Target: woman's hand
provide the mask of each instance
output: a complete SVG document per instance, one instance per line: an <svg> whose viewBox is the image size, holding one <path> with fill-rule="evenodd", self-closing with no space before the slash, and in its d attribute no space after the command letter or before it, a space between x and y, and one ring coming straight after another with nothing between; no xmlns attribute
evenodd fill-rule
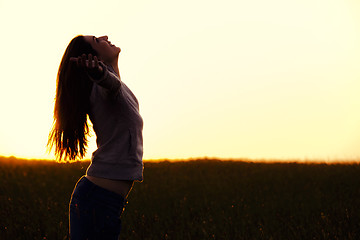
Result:
<svg viewBox="0 0 360 240"><path fill-rule="evenodd" d="M95 78L99 78L102 76L104 68L103 70L103 68L99 63L97 56L92 56L92 54L88 54L88 56L85 55L87 54L82 54L81 56L77 57L71 57L69 61L74 62L78 65L77 66L84 68L89 74L91 76Z"/></svg>

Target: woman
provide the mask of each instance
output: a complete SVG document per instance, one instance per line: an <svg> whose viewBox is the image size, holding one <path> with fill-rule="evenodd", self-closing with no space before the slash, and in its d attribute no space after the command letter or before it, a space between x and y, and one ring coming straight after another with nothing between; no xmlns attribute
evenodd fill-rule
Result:
<svg viewBox="0 0 360 240"><path fill-rule="evenodd" d="M142 181L143 177L142 149L142 132L143 122L139 112L139 105L137 99L127 86L120 79L118 64L118 57L121 50L109 41L107 35L97 38L93 36L77 36L69 44L64 54L58 71L54 115L54 124L49 136L48 145L50 149L55 145L55 153L58 160L73 160L84 157L86 151L88 130L87 115L91 121L97 138L97 150L93 153L90 166L87 168L86 175L79 179L72 194L70 205L70 236L71 240L84 239L117 239L120 233L121 223L120 217L134 181Z"/></svg>

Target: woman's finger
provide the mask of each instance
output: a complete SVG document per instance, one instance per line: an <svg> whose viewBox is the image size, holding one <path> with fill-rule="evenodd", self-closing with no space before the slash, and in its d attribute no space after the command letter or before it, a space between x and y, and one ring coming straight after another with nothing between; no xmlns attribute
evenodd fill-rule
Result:
<svg viewBox="0 0 360 240"><path fill-rule="evenodd" d="M97 57L98 56L94 56L95 68L101 72L103 72L103 68L102 67L99 63L99 61Z"/></svg>
<svg viewBox="0 0 360 240"><path fill-rule="evenodd" d="M82 54L81 56L77 57L70 57L70 61L73 62L75 62L77 65L85 68L97 70L101 72L103 71L103 67L99 64L99 60L96 55L94 56L91 54L85 55L87 54Z"/></svg>
<svg viewBox="0 0 360 240"><path fill-rule="evenodd" d="M77 64L78 60L78 57L70 57L70 61L72 62L76 62Z"/></svg>
<svg viewBox="0 0 360 240"><path fill-rule="evenodd" d="M94 55L94 68L98 68L99 66L98 60L96 55L95 57Z"/></svg>
<svg viewBox="0 0 360 240"><path fill-rule="evenodd" d="M87 66L86 64L87 68L92 68L92 55L89 53L87 56Z"/></svg>
<svg viewBox="0 0 360 240"><path fill-rule="evenodd" d="M87 67L86 59L87 61L86 56L86 54L82 54L81 58L81 62L80 63L82 64L79 64L83 67Z"/></svg>
<svg viewBox="0 0 360 240"><path fill-rule="evenodd" d="M77 66L80 66L81 57L80 56L78 57L70 57L70 62L72 62L76 63Z"/></svg>
<svg viewBox="0 0 360 240"><path fill-rule="evenodd" d="M95 55L94 58L90 52L89 54L89 58L90 68L95 68Z"/></svg>

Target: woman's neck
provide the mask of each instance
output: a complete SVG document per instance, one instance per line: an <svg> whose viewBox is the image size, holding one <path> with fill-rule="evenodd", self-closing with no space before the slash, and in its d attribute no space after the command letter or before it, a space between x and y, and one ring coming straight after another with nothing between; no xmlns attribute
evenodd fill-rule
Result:
<svg viewBox="0 0 360 240"><path fill-rule="evenodd" d="M115 59L117 60L109 63L108 62L108 66L109 64L120 78L120 75L118 65L118 59Z"/></svg>
<svg viewBox="0 0 360 240"><path fill-rule="evenodd" d="M117 73L117 74L120 78L119 67L118 69L118 64L116 63L115 65L111 64L111 65L116 73Z"/></svg>

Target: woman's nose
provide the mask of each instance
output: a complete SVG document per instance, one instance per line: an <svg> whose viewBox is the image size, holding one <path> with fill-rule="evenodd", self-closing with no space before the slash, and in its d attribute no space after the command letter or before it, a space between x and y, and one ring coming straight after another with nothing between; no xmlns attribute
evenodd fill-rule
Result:
<svg viewBox="0 0 360 240"><path fill-rule="evenodd" d="M104 35L106 36L104 36L98 37L107 41L108 40L108 36Z"/></svg>

